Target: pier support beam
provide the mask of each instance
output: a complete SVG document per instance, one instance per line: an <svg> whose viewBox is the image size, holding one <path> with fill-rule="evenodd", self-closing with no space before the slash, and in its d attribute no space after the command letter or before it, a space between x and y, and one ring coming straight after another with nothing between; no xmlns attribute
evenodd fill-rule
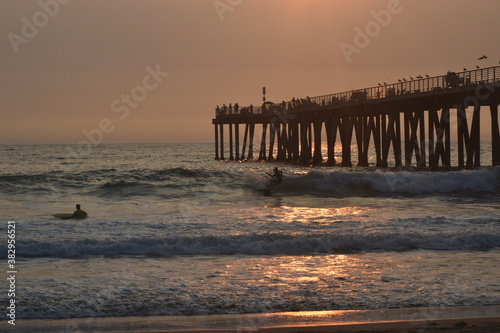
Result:
<svg viewBox="0 0 500 333"><path fill-rule="evenodd" d="M382 163L382 148L381 143L382 145L381 134L381 117L382 116L378 115L375 120L374 128L373 129L374 141L376 152L376 165L377 167L381 167Z"/></svg>
<svg viewBox="0 0 500 333"><path fill-rule="evenodd" d="M402 167L401 136L401 130L399 113L393 112L389 112L385 115L382 115L382 163L381 161L382 167L388 167L388 157L391 144L393 148L395 160L395 167Z"/></svg>
<svg viewBox="0 0 500 333"><path fill-rule="evenodd" d="M367 158L365 162L365 160L363 155L364 131L365 126L364 121L365 123L366 117L364 116L359 116L357 117L352 117L354 131L355 133L357 147L358 155L358 165L360 166L364 165L363 166L367 165Z"/></svg>
<svg viewBox="0 0 500 333"><path fill-rule="evenodd" d="M443 167L450 167L451 154L450 125L450 108L443 108L441 115L441 117L439 117L437 109L429 110L429 166L434 169L439 166L439 160L441 159ZM434 134L436 134L436 140L434 140Z"/></svg>
<svg viewBox="0 0 500 333"><path fill-rule="evenodd" d="M467 161L466 168L469 169L480 166L480 111L481 107L477 105L474 109L468 146L467 149Z"/></svg>
<svg viewBox="0 0 500 333"><path fill-rule="evenodd" d="M219 125L220 135L220 160L225 160L224 155L224 125L222 124Z"/></svg>
<svg viewBox="0 0 500 333"><path fill-rule="evenodd" d="M418 111L416 112L405 112L404 115L405 137L405 166L410 167L412 163L413 154L415 154L417 167L425 167L425 132L424 115L423 111ZM420 140L418 137L420 134Z"/></svg>
<svg viewBox="0 0 500 333"><path fill-rule="evenodd" d="M215 134L215 160L219 160L219 154L218 131L218 125L216 124L214 124Z"/></svg>
<svg viewBox="0 0 500 333"><path fill-rule="evenodd" d="M236 123L235 126L235 155L237 160L241 159L240 158L240 153L239 155L240 150L239 133L239 123Z"/></svg>
<svg viewBox="0 0 500 333"><path fill-rule="evenodd" d="M480 166L480 119L479 117L480 107L476 107L473 112L473 115L470 132L465 108L461 106L457 108L457 124L458 146L458 168L464 168L471 169L471 168ZM463 162L465 158L467 162Z"/></svg>
<svg viewBox="0 0 500 333"><path fill-rule="evenodd" d="M278 132L279 130L279 124L277 124L274 122L273 121L270 125L270 141L269 146L268 161L273 161L274 159L274 150L276 135L276 127L278 127Z"/></svg>
<svg viewBox="0 0 500 333"><path fill-rule="evenodd" d="M298 163L300 158L300 153L299 146L300 138L299 140L300 135L299 130L299 123L298 121L294 121L289 125L291 136L290 134L289 140L290 138L290 144L292 148L290 149L291 161L295 163Z"/></svg>
<svg viewBox="0 0 500 333"><path fill-rule="evenodd" d="M288 140L287 151L287 161L293 161L293 151L294 147L293 146L294 144L292 140L293 140L293 133L292 124L289 122L286 123L287 127L287 136Z"/></svg>
<svg viewBox="0 0 500 333"><path fill-rule="evenodd" d="M380 167L382 163L381 148L380 130L381 130L380 120L380 116L368 116L364 117L362 125L363 125L362 148L362 153L360 157L359 166L368 166L369 164L368 156L369 154L370 141L373 135L373 139L376 152L376 166Z"/></svg>
<svg viewBox="0 0 500 333"><path fill-rule="evenodd" d="M280 126L282 127L280 131L279 130L278 145L278 152L277 161L281 161L282 162L287 161L287 154L289 143L287 127L285 123L284 123Z"/></svg>
<svg viewBox="0 0 500 333"><path fill-rule="evenodd" d="M339 124L339 120L335 117L330 118L325 124L327 135L328 158L328 162L327 160L328 165L335 165L336 162L335 157L335 147L337 135L337 131Z"/></svg>
<svg viewBox="0 0 500 333"><path fill-rule="evenodd" d="M498 109L498 105L491 105L490 107L492 131L492 166L496 166L500 165L500 137L499 122Z"/></svg>
<svg viewBox="0 0 500 333"><path fill-rule="evenodd" d="M247 143L248 139L249 127L251 125L247 124L246 124L245 128L243 144L242 150L242 154L240 160L245 160L245 156Z"/></svg>
<svg viewBox="0 0 500 333"><path fill-rule="evenodd" d="M233 151L234 151L233 136L233 124L230 123L229 126L229 137L230 155L230 160L234 160L234 156Z"/></svg>
<svg viewBox="0 0 500 333"><path fill-rule="evenodd" d="M261 143L260 147L259 158L257 158L261 161L265 161L267 158L266 153L266 149L267 131L268 125L269 124L265 123L263 125Z"/></svg>
<svg viewBox="0 0 500 333"><path fill-rule="evenodd" d="M340 131L340 136L342 147L342 166L347 167L352 166L351 155L351 146L353 130L353 122L350 116L345 112L341 119L341 123L339 127Z"/></svg>
<svg viewBox="0 0 500 333"><path fill-rule="evenodd" d="M322 149L322 144L321 140L322 134L322 122L320 121L315 121L314 124L314 147L313 164L320 164L323 160L321 149Z"/></svg>
<svg viewBox="0 0 500 333"><path fill-rule="evenodd" d="M249 137L249 145L248 160L253 160L253 152L254 138L255 128L255 124L250 124Z"/></svg>
<svg viewBox="0 0 500 333"><path fill-rule="evenodd" d="M300 139L301 145L299 161L301 163L307 163L310 161L311 157L311 153L310 148L308 131L309 129L309 123L303 120L300 124Z"/></svg>
<svg viewBox="0 0 500 333"><path fill-rule="evenodd" d="M469 133L467 121L466 110L461 104L457 109L457 135L458 143L458 167L461 169L465 168L465 149L469 144Z"/></svg>

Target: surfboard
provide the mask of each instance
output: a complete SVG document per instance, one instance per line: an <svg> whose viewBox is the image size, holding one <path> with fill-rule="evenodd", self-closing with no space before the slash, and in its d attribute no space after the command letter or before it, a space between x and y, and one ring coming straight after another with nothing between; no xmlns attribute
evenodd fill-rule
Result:
<svg viewBox="0 0 500 333"><path fill-rule="evenodd" d="M74 216L73 215L72 213L58 213L54 214L50 214L53 216L57 218L65 220L66 219L70 219Z"/></svg>

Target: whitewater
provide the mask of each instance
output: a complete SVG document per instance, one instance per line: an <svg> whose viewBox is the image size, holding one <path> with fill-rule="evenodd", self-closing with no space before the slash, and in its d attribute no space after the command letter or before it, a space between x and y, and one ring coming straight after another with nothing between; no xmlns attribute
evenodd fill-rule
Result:
<svg viewBox="0 0 500 333"><path fill-rule="evenodd" d="M500 305L500 167L485 167L476 170L440 171L366 168L314 167L273 163L213 161L213 146L209 144L125 144L97 146L81 155L69 154L66 145L34 145L0 146L0 215L4 242L0 243L2 261L7 262L7 221L16 222L17 319L66 319L73 318L233 314L325 310L371 310L393 308ZM262 191L274 166L284 172L283 183L275 188L271 197L263 197ZM61 220L51 217L52 213L72 213L78 203L90 216L85 220ZM7 294L2 292L1 304L8 304Z"/></svg>

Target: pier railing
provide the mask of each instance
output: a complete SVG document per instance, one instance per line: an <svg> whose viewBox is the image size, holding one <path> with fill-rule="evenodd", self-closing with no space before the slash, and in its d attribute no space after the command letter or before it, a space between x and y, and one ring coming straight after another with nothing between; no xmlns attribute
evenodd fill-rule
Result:
<svg viewBox="0 0 500 333"><path fill-rule="evenodd" d="M450 89L465 89L482 84L488 84L500 82L500 66L496 66L482 69L468 70L461 72L449 72L445 75L430 77L426 75L426 77L419 76L400 79L398 83L379 83L378 86L325 95L295 99L277 104L269 103L258 106L236 106L216 108L216 117L223 117L231 115L260 115L271 111L273 107L279 106L283 112L298 112L305 111L312 108L339 106L346 104L362 103L369 101L392 99L410 97L416 97L420 95L438 94L449 92Z"/></svg>

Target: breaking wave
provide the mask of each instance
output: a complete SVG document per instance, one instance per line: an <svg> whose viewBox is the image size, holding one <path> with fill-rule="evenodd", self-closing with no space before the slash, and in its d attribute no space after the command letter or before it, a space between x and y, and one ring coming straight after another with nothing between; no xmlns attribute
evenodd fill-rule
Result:
<svg viewBox="0 0 500 333"><path fill-rule="evenodd" d="M180 237L148 238L149 237L114 240L105 240L87 239L59 242L33 240L23 240L19 245L19 257L40 257L73 258L92 256L146 256L161 257L207 255L304 255L316 253L349 253L383 251L401 251L420 250L453 251L488 250L500 247L500 235L478 232L468 233L422 235L393 233L367 234L329 234L295 235L278 233L223 236ZM7 252L5 247L1 253Z"/></svg>
<svg viewBox="0 0 500 333"><path fill-rule="evenodd" d="M336 196L390 194L418 194L479 192L500 193L500 167L493 167L480 170L443 172L430 172L426 171L410 172L403 171L391 172L377 170L372 172L362 171L328 171L315 170L303 175L287 177L276 190L284 193L297 194L304 193L316 195L331 195Z"/></svg>

